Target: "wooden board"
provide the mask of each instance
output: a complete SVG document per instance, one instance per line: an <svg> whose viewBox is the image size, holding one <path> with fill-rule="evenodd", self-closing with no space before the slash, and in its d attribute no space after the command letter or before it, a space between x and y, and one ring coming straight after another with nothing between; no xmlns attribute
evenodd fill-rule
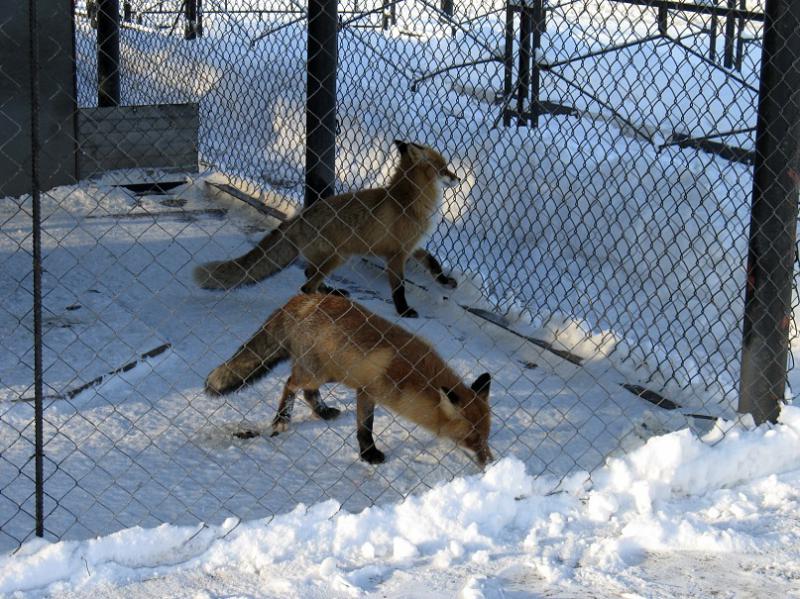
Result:
<svg viewBox="0 0 800 599"><path fill-rule="evenodd" d="M85 178L111 170L135 168L157 168L165 171L184 172L198 172L197 146L198 142L199 111L197 104L175 104L171 105L127 106L80 109L78 117L79 147L78 169L80 178Z"/></svg>

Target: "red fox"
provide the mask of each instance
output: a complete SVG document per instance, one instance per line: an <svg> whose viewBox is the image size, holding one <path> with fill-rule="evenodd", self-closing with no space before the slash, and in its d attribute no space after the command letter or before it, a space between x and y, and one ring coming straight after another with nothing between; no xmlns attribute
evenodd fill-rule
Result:
<svg viewBox="0 0 800 599"><path fill-rule="evenodd" d="M417 312L408 306L405 296L404 271L406 260L412 255L444 286L455 289L456 281L443 273L442 267L435 257L417 245L430 226L431 218L441 199L442 187L455 185L459 180L438 152L426 146L395 140L400 153L400 162L388 186L342 194L317 201L267 235L249 252L233 260L207 263L195 268L194 279L200 286L209 289L227 289L255 283L275 274L289 265L300 255L307 261L306 280L302 292L333 291L322 284L325 277L353 255L375 255L386 259L389 281L396 310L403 317L417 317Z"/></svg>
<svg viewBox="0 0 800 599"><path fill-rule="evenodd" d="M336 295L309 294L296 296L270 316L255 335L236 351L231 359L214 369L206 379L205 388L209 395L223 395L249 385L285 360L292 360L291 374L286 383L273 424L273 436L286 430L290 421L296 392L303 389L305 398L316 415L324 419L338 417L339 411L324 404L319 397L319 386L331 382L340 382L356 391L357 437L361 459L371 464L384 462L384 454L376 448L372 434L374 406L380 404L440 436L449 438L474 453L481 468L492 458L488 443L490 428L489 392L491 377L487 372L479 376L471 386L465 385L427 342L369 311L361 305Z"/></svg>

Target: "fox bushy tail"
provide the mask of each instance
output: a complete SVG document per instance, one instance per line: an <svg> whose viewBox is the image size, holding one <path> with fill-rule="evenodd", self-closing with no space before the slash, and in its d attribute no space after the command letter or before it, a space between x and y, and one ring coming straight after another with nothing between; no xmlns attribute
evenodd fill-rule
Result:
<svg viewBox="0 0 800 599"><path fill-rule="evenodd" d="M268 373L278 364L288 359L290 355L286 344L282 313L278 311L271 316L258 332L236 351L232 358L215 368L208 376L205 382L205 391L211 395L224 395L250 385Z"/></svg>
<svg viewBox="0 0 800 599"><path fill-rule="evenodd" d="M194 280L200 287L208 289L230 289L241 286L253 284L269 277L289 266L299 254L298 246L293 238L299 227L292 227L293 221L288 221L268 234L250 251L239 257L229 261L214 261L197 266L193 272Z"/></svg>

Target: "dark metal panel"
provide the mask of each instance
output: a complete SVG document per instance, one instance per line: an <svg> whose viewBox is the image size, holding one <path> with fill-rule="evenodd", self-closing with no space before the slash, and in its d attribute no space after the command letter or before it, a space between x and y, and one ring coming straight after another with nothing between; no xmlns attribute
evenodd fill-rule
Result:
<svg viewBox="0 0 800 599"><path fill-rule="evenodd" d="M38 39L39 63L39 141L40 147L39 180L42 189L75 182L75 124L76 102L74 74L74 45L71 3L39 0L36 33ZM30 7L29 2L6 2L4 6L4 17L0 29L0 63L3 73L0 77L0 153L0 196L16 196L31 192L31 118Z"/></svg>

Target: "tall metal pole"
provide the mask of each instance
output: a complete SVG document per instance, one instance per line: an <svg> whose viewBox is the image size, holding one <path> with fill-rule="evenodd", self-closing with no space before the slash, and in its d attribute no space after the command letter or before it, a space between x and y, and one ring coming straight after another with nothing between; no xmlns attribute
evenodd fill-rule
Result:
<svg viewBox="0 0 800 599"><path fill-rule="evenodd" d="M540 94L540 67L539 69L540 58L539 54L543 36L545 32L545 21L546 15L543 0L534 0L531 8L532 40L531 96L531 123L533 127L537 128L539 124L539 116L541 111Z"/></svg>
<svg viewBox="0 0 800 599"><path fill-rule="evenodd" d="M734 15L729 13L726 18L726 21L724 37L724 66L727 68L732 68L734 64L735 27L736 21ZM727 0L727 7L731 10L736 10L736 0Z"/></svg>
<svg viewBox="0 0 800 599"><path fill-rule="evenodd" d="M336 82L338 51L338 11L337 0L308 0L307 81L306 128L306 176L305 205L310 205L318 199L332 195L335 181L336 131L337 124L336 103Z"/></svg>
<svg viewBox="0 0 800 599"><path fill-rule="evenodd" d="M33 306L34 350L34 421L35 451L34 456L35 478L35 535L42 538L44 531L44 499L43 486L44 482L43 463L43 393L42 328L42 275L41 252L41 213L39 167L39 40L37 4L39 0L29 0L30 113L31 137L31 184L33 244Z"/></svg>
<svg viewBox="0 0 800 599"><path fill-rule="evenodd" d="M752 414L757 423L776 420L785 391L793 273L800 179L800 3L796 0L767 0L758 111L755 164L747 272L739 412Z"/></svg>
<svg viewBox="0 0 800 599"><path fill-rule="evenodd" d="M666 6L659 6L657 15L657 19L659 34L663 36L667 35L668 29L668 12Z"/></svg>
<svg viewBox="0 0 800 599"><path fill-rule="evenodd" d="M184 5L186 22L185 26L184 37L187 40L193 40L197 38L198 0L186 0Z"/></svg>
<svg viewBox="0 0 800 599"><path fill-rule="evenodd" d="M521 4L520 19L520 31L519 74L519 78L517 94L517 111L518 115L517 126L519 127L529 124L528 119L525 115L527 113L525 102L528 96L530 83L530 67L532 52L531 46L533 25L530 12L524 0Z"/></svg>
<svg viewBox="0 0 800 599"><path fill-rule="evenodd" d="M505 33L504 56L504 98L506 98L503 109L503 123L506 127L510 126L511 120L511 114L508 105L510 102L514 91L513 82L513 55L514 33L514 10L510 2L506 1L506 20Z"/></svg>
<svg viewBox="0 0 800 599"><path fill-rule="evenodd" d="M119 0L98 0L97 27L97 60L98 82L98 106L116 106L120 104L120 41L119 37L120 27Z"/></svg>

